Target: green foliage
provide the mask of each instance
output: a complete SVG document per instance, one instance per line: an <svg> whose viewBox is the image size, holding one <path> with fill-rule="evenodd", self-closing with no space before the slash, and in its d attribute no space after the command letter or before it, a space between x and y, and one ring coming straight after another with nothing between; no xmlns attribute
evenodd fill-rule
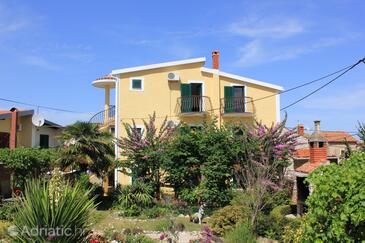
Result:
<svg viewBox="0 0 365 243"><path fill-rule="evenodd" d="M310 242L359 242L365 239L365 173L365 153L356 153L349 159L344 161L340 164L331 164L327 166L323 166L311 173L307 180L313 187L313 192L306 201L308 208L304 223L304 230L303 240Z"/></svg>
<svg viewBox="0 0 365 243"><path fill-rule="evenodd" d="M16 213L16 208L17 200L13 200L15 201L4 202L0 203L0 220L12 221L14 216L15 211Z"/></svg>
<svg viewBox="0 0 365 243"><path fill-rule="evenodd" d="M293 221L292 223L285 226L284 228L284 232L282 236L282 241L285 243L300 243L302 242L303 234L303 230L301 226L301 222L297 220L298 221Z"/></svg>
<svg viewBox="0 0 365 243"><path fill-rule="evenodd" d="M363 143L362 144L362 150L365 151L365 123L362 123L358 122L358 135L360 139L361 139Z"/></svg>
<svg viewBox="0 0 365 243"><path fill-rule="evenodd" d="M156 198L160 199L160 188L161 184L160 180L161 174L161 168L166 159L166 154L167 146L175 131L175 127L169 125L166 117L159 128L156 127L156 114L151 115L148 121L143 120L144 128L143 134L138 130L133 119L132 124L124 124L127 136L122 138L117 141L118 146L121 147L126 159L121 163L121 167L126 168L126 171L131 171L128 174L137 179L142 179L153 185Z"/></svg>
<svg viewBox="0 0 365 243"><path fill-rule="evenodd" d="M29 181L26 186L24 197L20 199L20 202L17 206L17 211L13 222L19 233L14 237L13 241L20 242L46 242L52 239L52 242L83 242L88 234L89 218L94 207L93 200L88 199L88 192L84 193L77 184L72 188L67 182L62 192L55 201L55 194L51 200L50 193L50 185L37 181ZM71 229L69 233L56 236L52 235L52 228L54 233L57 228L60 229ZM31 229L43 228L49 229L47 234L46 230L40 230L38 234L33 234Z"/></svg>
<svg viewBox="0 0 365 243"><path fill-rule="evenodd" d="M216 211L212 216L209 222L213 232L219 235L223 235L233 229L241 222L248 219L249 215L247 208L242 206L233 206L229 205Z"/></svg>
<svg viewBox="0 0 365 243"><path fill-rule="evenodd" d="M232 137L230 131L218 128L215 122L203 124L201 128L197 129L193 129L184 124L180 128L180 132L172 142L169 149L169 158L164 165L164 169L167 173L165 181L173 186L177 197L191 204L196 204L203 201L209 207L220 207L228 204L231 199L231 195L230 191L231 185L229 182L232 177L233 160Z"/></svg>
<svg viewBox="0 0 365 243"><path fill-rule="evenodd" d="M264 236L269 237L267 238L278 240L282 240L283 234L284 236L284 231L285 227L292 225L294 226L299 224L299 220L297 219L290 219L284 216L291 213L291 209L290 205L283 205L275 207L272 211L271 211L269 216L263 218L269 222L268 227L265 231L265 232Z"/></svg>
<svg viewBox="0 0 365 243"><path fill-rule="evenodd" d="M164 217L172 214L172 210L166 207L163 207L159 205L156 205L151 208L146 208L142 210L141 216L145 217L146 218L151 219L160 217Z"/></svg>
<svg viewBox="0 0 365 243"><path fill-rule="evenodd" d="M125 236L125 243L153 243L156 242L151 239L143 235L129 235Z"/></svg>
<svg viewBox="0 0 365 243"><path fill-rule="evenodd" d="M62 148L58 162L64 169L70 166L85 170L88 168L100 176L106 175L115 167L114 158L114 147L112 141L112 135L108 132L102 131L98 125L96 124L85 122L77 122L72 125L67 126L62 132L60 139L64 145L63 150Z"/></svg>
<svg viewBox="0 0 365 243"><path fill-rule="evenodd" d="M143 208L151 207L154 203L153 192L154 191L152 186L139 180L137 180L131 185L124 186L119 188L117 194L118 194L117 203L116 207L121 209L121 215L130 217L139 216Z"/></svg>
<svg viewBox="0 0 365 243"><path fill-rule="evenodd" d="M11 224L10 222L6 221L0 220L0 242L2 242L1 239L7 238L7 232L8 228Z"/></svg>
<svg viewBox="0 0 365 243"><path fill-rule="evenodd" d="M224 238L224 242L229 243L253 243L257 242L256 239L256 238L251 227L248 223L241 223L235 228L226 234Z"/></svg>
<svg viewBox="0 0 365 243"><path fill-rule="evenodd" d="M52 164L56 161L58 154L56 150L52 149L25 148L21 147L12 150L5 148L0 149L0 161L5 164L6 167L14 171L14 186L16 187L23 188L25 181L30 178L39 176L44 173L49 171Z"/></svg>
<svg viewBox="0 0 365 243"><path fill-rule="evenodd" d="M138 180L131 185L124 186L119 189L119 194L118 201L119 205L126 208L131 206L134 205L138 205L143 207L150 206L153 204L153 198L152 196L153 192L153 188L148 184Z"/></svg>

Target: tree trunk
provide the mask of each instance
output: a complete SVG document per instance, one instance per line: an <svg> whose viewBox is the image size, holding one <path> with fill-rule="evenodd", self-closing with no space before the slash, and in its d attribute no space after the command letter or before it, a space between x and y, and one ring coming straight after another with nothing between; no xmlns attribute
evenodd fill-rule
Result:
<svg viewBox="0 0 365 243"><path fill-rule="evenodd" d="M107 175L103 177L103 196L108 196L109 190L109 179L108 175Z"/></svg>

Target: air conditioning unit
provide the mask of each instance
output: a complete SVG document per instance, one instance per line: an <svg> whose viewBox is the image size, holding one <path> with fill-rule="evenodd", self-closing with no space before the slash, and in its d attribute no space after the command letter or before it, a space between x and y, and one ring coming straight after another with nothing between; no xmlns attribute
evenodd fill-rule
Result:
<svg viewBox="0 0 365 243"><path fill-rule="evenodd" d="M179 81L180 79L179 74L178 74L175 72L169 72L167 75L168 80L171 81Z"/></svg>

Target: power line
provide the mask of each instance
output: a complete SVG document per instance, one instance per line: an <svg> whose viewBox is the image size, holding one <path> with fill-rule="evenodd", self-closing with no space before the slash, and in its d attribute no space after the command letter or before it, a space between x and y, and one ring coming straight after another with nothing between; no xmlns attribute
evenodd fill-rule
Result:
<svg viewBox="0 0 365 243"><path fill-rule="evenodd" d="M280 92L266 96L255 99L250 101L244 102L244 104L252 103L261 100L269 98L277 95L286 93L297 89L314 83L322 80L344 71L346 71L333 79L336 79L338 78L353 68L358 64L361 62L365 62L364 58L356 63L345 67L338 70L329 74L323 76L319 78L303 83L299 85ZM140 119L148 119L148 117L137 117L133 118L129 117L122 117L120 118L125 120ZM157 117L156 115L156 119L173 118L178 117L180 116L177 115L173 116L163 116ZM207 110L205 111L208 112L213 111L221 109L221 107L217 108L215 108ZM333 83L334 80L329 81ZM282 110L285 108L281 109Z"/></svg>
<svg viewBox="0 0 365 243"><path fill-rule="evenodd" d="M86 114L92 113L90 112L82 112L78 111L70 110L59 108L47 106L40 105L29 103L13 100L10 99L0 98L1 101L3 101L18 104L29 106L37 107L38 108L42 108L44 109L57 111L69 113Z"/></svg>
<svg viewBox="0 0 365 243"><path fill-rule="evenodd" d="M323 85L306 95L299 99L286 106L280 109L283 110L284 110L296 104L314 94L327 86L345 74L354 68L361 63L365 63L365 58L363 58L351 66L343 72Z"/></svg>

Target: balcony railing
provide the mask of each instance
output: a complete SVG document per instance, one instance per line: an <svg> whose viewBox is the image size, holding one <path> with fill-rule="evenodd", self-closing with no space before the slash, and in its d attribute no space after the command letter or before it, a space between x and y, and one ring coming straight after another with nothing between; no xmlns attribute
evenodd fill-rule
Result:
<svg viewBox="0 0 365 243"><path fill-rule="evenodd" d="M101 111L95 114L89 121L89 123L95 123L101 125L99 126L112 125L110 124L114 123L115 117L115 106L110 106L110 108L106 110Z"/></svg>
<svg viewBox="0 0 365 243"><path fill-rule="evenodd" d="M250 97L226 97L221 99L221 113L224 114L232 114L236 113L243 114L253 114L254 112L254 106L253 99Z"/></svg>
<svg viewBox="0 0 365 243"><path fill-rule="evenodd" d="M211 112L212 109L211 102L209 98L210 97L193 95L194 96L183 96L178 98L177 105L177 112L181 114L197 114L201 113L202 114L207 112Z"/></svg>

